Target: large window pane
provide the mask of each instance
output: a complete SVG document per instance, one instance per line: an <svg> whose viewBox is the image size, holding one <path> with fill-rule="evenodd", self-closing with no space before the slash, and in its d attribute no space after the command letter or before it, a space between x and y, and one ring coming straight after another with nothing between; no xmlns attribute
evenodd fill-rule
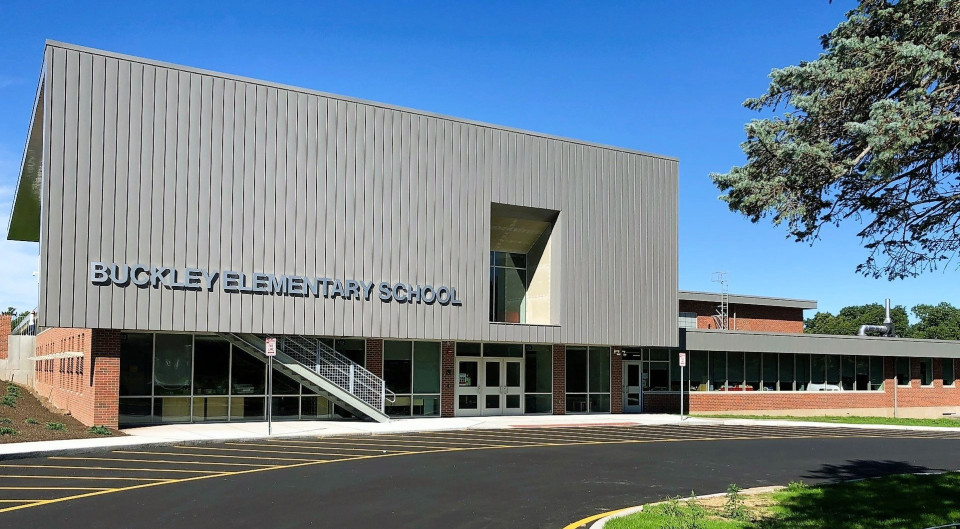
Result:
<svg viewBox="0 0 960 529"><path fill-rule="evenodd" d="M274 395L299 395L300 391L300 386L298 382L276 369L274 369L272 382Z"/></svg>
<svg viewBox="0 0 960 529"><path fill-rule="evenodd" d="M587 391L587 352L586 348L567 347L566 352L566 361L565 365L566 389L566 393L582 393Z"/></svg>
<svg viewBox="0 0 960 529"><path fill-rule="evenodd" d="M609 393L610 389L610 349L591 347L589 350L590 361L589 372L589 392L594 393Z"/></svg>
<svg viewBox="0 0 960 529"><path fill-rule="evenodd" d="M870 357L858 356L855 362L855 378L854 382L855 386L855 390L869 390L869 369Z"/></svg>
<svg viewBox="0 0 960 529"><path fill-rule="evenodd" d="M456 356L470 356L477 357L481 356L481 347L482 347L480 343L464 342L458 342L456 345Z"/></svg>
<svg viewBox="0 0 960 529"><path fill-rule="evenodd" d="M795 359L796 365L796 384L799 391L809 390L809 386L811 374L811 355L803 354L797 354Z"/></svg>
<svg viewBox="0 0 960 529"><path fill-rule="evenodd" d="M819 388L807 388L813 390L822 390L822 387L825 383L826 363L824 355L811 355L811 363L810 380L811 384L818 384Z"/></svg>
<svg viewBox="0 0 960 529"><path fill-rule="evenodd" d="M884 357L874 356L870 358L870 390L882 390L884 382Z"/></svg>
<svg viewBox="0 0 960 529"><path fill-rule="evenodd" d="M552 395L543 394L533 395L527 394L525 397L525 408L524 412L528 414L541 413L548 413L552 412Z"/></svg>
<svg viewBox="0 0 960 529"><path fill-rule="evenodd" d="M756 391L760 389L761 368L761 354L754 352L744 353L745 359L745 379L746 385L745 387Z"/></svg>
<svg viewBox="0 0 960 529"><path fill-rule="evenodd" d="M907 357L896 357L895 370L898 385L910 385L911 378L910 373L910 359Z"/></svg>
<svg viewBox="0 0 960 529"><path fill-rule="evenodd" d="M231 407L231 419L258 420L265 420L265 397L232 397L230 405Z"/></svg>
<svg viewBox="0 0 960 529"><path fill-rule="evenodd" d="M843 390L853 390L856 377L856 357L849 355L845 355L840 358L840 383Z"/></svg>
<svg viewBox="0 0 960 529"><path fill-rule="evenodd" d="M440 393L440 367L441 363L440 346L439 342L414 342L414 374L413 391L417 393Z"/></svg>
<svg viewBox="0 0 960 529"><path fill-rule="evenodd" d="M118 418L120 427L148 424L155 422L152 416L152 399L148 397L146 398L119 398L119 416Z"/></svg>
<svg viewBox="0 0 960 529"><path fill-rule="evenodd" d="M841 357L834 355L826 355L827 377L827 384L834 386L840 386L840 371Z"/></svg>
<svg viewBox="0 0 960 529"><path fill-rule="evenodd" d="M955 380L954 369L954 359L950 358L941 359L942 376L943 386L952 386Z"/></svg>
<svg viewBox="0 0 960 529"><path fill-rule="evenodd" d="M155 395L190 395L191 391L192 367L192 335L170 334L157 334L156 339L156 350L154 370ZM187 404L186 415L189 421L189 400Z"/></svg>
<svg viewBox="0 0 960 529"><path fill-rule="evenodd" d="M412 400L413 406L412 416L439 416L440 412L440 397L436 395L414 395Z"/></svg>
<svg viewBox="0 0 960 529"><path fill-rule="evenodd" d="M154 399L154 415L159 421L164 423L175 422L189 422L191 418L191 414L190 409L192 400L188 397L164 397Z"/></svg>
<svg viewBox="0 0 960 529"><path fill-rule="evenodd" d="M679 352L670 352L670 391L680 391L680 377L679 356ZM685 377L690 373L685 369Z"/></svg>
<svg viewBox="0 0 960 529"><path fill-rule="evenodd" d="M524 349L522 344L496 343L487 343L483 345L483 357L506 357L519 358L523 357Z"/></svg>
<svg viewBox="0 0 960 529"><path fill-rule="evenodd" d="M669 390L669 364L666 362L644 362L644 373L643 380L645 383L642 390L647 391L661 392Z"/></svg>
<svg viewBox="0 0 960 529"><path fill-rule="evenodd" d="M278 420L294 420L299 418L299 402L300 398L296 396L274 396L271 400L272 418Z"/></svg>
<svg viewBox="0 0 960 529"><path fill-rule="evenodd" d="M153 334L125 333L121 335L119 391L119 396L135 395L149 396L152 392ZM138 406L137 411L130 417L136 417L135 413L142 411L142 401L141 404L131 404L131 410ZM149 416L149 405L147 413Z"/></svg>
<svg viewBox="0 0 960 529"><path fill-rule="evenodd" d="M933 362L932 358L922 358L917 361L919 361L921 385L928 386L933 384Z"/></svg>
<svg viewBox="0 0 960 529"><path fill-rule="evenodd" d="M232 356L231 378L232 394L237 395L261 395L265 394L266 364L253 356L234 348ZM261 413L263 408L261 403Z"/></svg>
<svg viewBox="0 0 960 529"><path fill-rule="evenodd" d="M334 341L334 348L339 352L355 363L361 366L365 366L365 340L361 339L338 339Z"/></svg>
<svg viewBox="0 0 960 529"><path fill-rule="evenodd" d="M589 397L589 412L610 412L610 394L591 394Z"/></svg>
<svg viewBox="0 0 960 529"><path fill-rule="evenodd" d="M193 421L224 421L228 419L228 397L193 397Z"/></svg>
<svg viewBox="0 0 960 529"><path fill-rule="evenodd" d="M412 342L406 341L384 341L384 377L387 388L397 394L411 393L412 371ZM409 407L409 398L406 403Z"/></svg>
<svg viewBox="0 0 960 529"><path fill-rule="evenodd" d="M491 321L515 323L523 323L525 320L524 301L526 289L526 273L524 269L493 267L491 271Z"/></svg>
<svg viewBox="0 0 960 529"><path fill-rule="evenodd" d="M687 352L690 377L689 376L691 390L702 391L706 391L708 382L707 377L708 361L709 353L700 351Z"/></svg>
<svg viewBox="0 0 960 529"><path fill-rule="evenodd" d="M332 403L324 397L316 396L304 396L302 399L301 410L302 418L307 419L325 419L332 418Z"/></svg>
<svg viewBox="0 0 960 529"><path fill-rule="evenodd" d="M794 386L795 372L794 366L795 362L795 355L791 353L783 353L779 355L779 390L784 391L792 391L797 388Z"/></svg>
<svg viewBox="0 0 960 529"><path fill-rule="evenodd" d="M744 381L744 354L741 352L728 352L728 377L729 385L732 387L742 388Z"/></svg>
<svg viewBox="0 0 960 529"><path fill-rule="evenodd" d="M778 374L778 355L775 353L764 353L762 356L762 363L763 371L762 375L763 385L763 389L769 391L777 390ZM783 383L783 385L789 384L789 380Z"/></svg>
<svg viewBox="0 0 960 529"><path fill-rule="evenodd" d="M587 402L587 394L571 395L566 395L566 411L572 413L582 413L588 411Z"/></svg>
<svg viewBox="0 0 960 529"><path fill-rule="evenodd" d="M229 387L229 368L230 346L229 342L218 338L205 336L197 336L195 340L196 353L194 363L194 395L227 395Z"/></svg>
<svg viewBox="0 0 960 529"><path fill-rule="evenodd" d="M525 356L525 387L524 389L526 393L552 393L552 348L548 345L527 345Z"/></svg>
<svg viewBox="0 0 960 529"><path fill-rule="evenodd" d="M726 387L726 365L727 353L723 351L714 351L709 354L710 362L710 378L711 390L719 390Z"/></svg>
<svg viewBox="0 0 960 529"><path fill-rule="evenodd" d="M409 416L411 413L411 406L412 398L409 396L397 396L395 402L391 403L389 401L386 403L385 410L386 414L390 416Z"/></svg>

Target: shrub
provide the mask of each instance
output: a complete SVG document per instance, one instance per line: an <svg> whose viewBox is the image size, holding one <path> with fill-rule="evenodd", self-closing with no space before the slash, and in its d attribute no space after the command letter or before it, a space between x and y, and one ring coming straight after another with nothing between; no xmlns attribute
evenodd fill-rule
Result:
<svg viewBox="0 0 960 529"><path fill-rule="evenodd" d="M36 425L41 424L36 419L30 418L25 419L25 421L26 424Z"/></svg>
<svg viewBox="0 0 960 529"><path fill-rule="evenodd" d="M17 386L11 384L7 386L6 393L16 398L20 396L20 388Z"/></svg>
<svg viewBox="0 0 960 529"><path fill-rule="evenodd" d="M730 484L726 492L727 498L724 507L725 516L731 519L741 521L747 521L749 517L745 502L741 493L741 488L735 484Z"/></svg>
<svg viewBox="0 0 960 529"><path fill-rule="evenodd" d="M0 427L0 435L9 435L13 436L19 434L19 431L11 427Z"/></svg>
<svg viewBox="0 0 960 529"><path fill-rule="evenodd" d="M64 423L56 422L47 422L46 424L46 428L50 430L54 430L61 431L66 430L66 426Z"/></svg>
<svg viewBox="0 0 960 529"><path fill-rule="evenodd" d="M88 432L98 435L104 435L108 436L113 434L110 429L104 426L93 426L88 429Z"/></svg>
<svg viewBox="0 0 960 529"><path fill-rule="evenodd" d="M12 422L12 420L8 418L0 418L0 424L11 424Z"/></svg>
<svg viewBox="0 0 960 529"><path fill-rule="evenodd" d="M790 481L785 490L788 492L799 492L804 490L808 488L806 484L801 481Z"/></svg>
<svg viewBox="0 0 960 529"><path fill-rule="evenodd" d="M2 397L2 404L11 407L16 407L16 402L17 398L14 396L10 395L6 395Z"/></svg>

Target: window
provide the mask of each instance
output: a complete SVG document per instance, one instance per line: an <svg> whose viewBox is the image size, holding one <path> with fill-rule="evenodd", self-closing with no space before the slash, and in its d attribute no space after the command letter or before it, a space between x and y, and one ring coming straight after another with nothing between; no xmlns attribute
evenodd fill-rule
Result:
<svg viewBox="0 0 960 529"><path fill-rule="evenodd" d="M945 359L941 359L941 373L943 384L943 386L953 386L955 381L954 374L954 359L950 358Z"/></svg>
<svg viewBox="0 0 960 529"><path fill-rule="evenodd" d="M670 369L670 352L665 350L655 349L646 349L641 352L642 366L642 389L646 392L663 392L671 390ZM677 385L677 390L679 390L679 372L676 373Z"/></svg>
<svg viewBox="0 0 960 529"><path fill-rule="evenodd" d="M757 391L760 389L761 370L761 355L758 353L754 353L744 353L745 363L745 385L743 389Z"/></svg>
<svg viewBox="0 0 960 529"><path fill-rule="evenodd" d="M856 357L849 355L840 356L840 386L845 391L851 391L855 389L856 371Z"/></svg>
<svg viewBox="0 0 960 529"><path fill-rule="evenodd" d="M795 377L795 355L790 353L779 354L779 391L792 391L798 388L794 385Z"/></svg>
<svg viewBox="0 0 960 529"><path fill-rule="evenodd" d="M727 364L728 390L743 390L744 384L744 353L740 352L728 352L727 357L728 366Z"/></svg>
<svg viewBox="0 0 960 529"><path fill-rule="evenodd" d="M764 353L762 356L762 365L763 369L762 378L762 389L766 391L774 391L778 389L778 355L774 353ZM785 386L792 383L792 372L790 377L781 382L780 386Z"/></svg>
<svg viewBox="0 0 960 529"><path fill-rule="evenodd" d="M684 329L697 329L697 312L680 312L678 316L678 324L679 328Z"/></svg>
<svg viewBox="0 0 960 529"><path fill-rule="evenodd" d="M868 390L883 390L884 382L884 358L875 356L870 358L870 378Z"/></svg>
<svg viewBox="0 0 960 529"><path fill-rule="evenodd" d="M709 382L707 377L708 369L709 353L697 351L695 352L688 352L688 364L690 367L690 377L689 382L691 391L707 391Z"/></svg>
<svg viewBox="0 0 960 529"><path fill-rule="evenodd" d="M727 387L726 370L726 365L727 353L723 351L716 351L710 353L710 390L722 390Z"/></svg>
<svg viewBox="0 0 960 529"><path fill-rule="evenodd" d="M490 320L496 322L525 323L525 301L527 285L526 268L526 255L522 254L491 251L491 285L490 308Z"/></svg>
<svg viewBox="0 0 960 529"><path fill-rule="evenodd" d="M566 411L571 413L584 412L610 412L610 349L603 347L568 347L566 351Z"/></svg>
<svg viewBox="0 0 960 529"><path fill-rule="evenodd" d="M394 403L386 402L386 414L393 416L438 416L440 411L440 343L434 342L384 341L384 378L387 388L397 394Z"/></svg>
<svg viewBox="0 0 960 529"><path fill-rule="evenodd" d="M921 386L932 386L933 382L933 358L923 358L919 360Z"/></svg>
<svg viewBox="0 0 960 529"><path fill-rule="evenodd" d="M910 370L910 359L906 357L896 357L895 370L897 384L903 386L909 386L911 381Z"/></svg>
<svg viewBox="0 0 960 529"><path fill-rule="evenodd" d="M552 347L548 345L526 345L525 350L525 385L524 389L525 413L550 413L552 409Z"/></svg>

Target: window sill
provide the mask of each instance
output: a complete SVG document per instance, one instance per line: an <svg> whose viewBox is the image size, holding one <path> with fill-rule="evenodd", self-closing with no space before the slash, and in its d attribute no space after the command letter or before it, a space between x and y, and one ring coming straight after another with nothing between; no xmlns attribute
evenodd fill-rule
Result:
<svg viewBox="0 0 960 529"><path fill-rule="evenodd" d="M562 327L558 324L545 324L525 323L501 322L491 321L490 324L493 325L516 326L533 327L559 328Z"/></svg>

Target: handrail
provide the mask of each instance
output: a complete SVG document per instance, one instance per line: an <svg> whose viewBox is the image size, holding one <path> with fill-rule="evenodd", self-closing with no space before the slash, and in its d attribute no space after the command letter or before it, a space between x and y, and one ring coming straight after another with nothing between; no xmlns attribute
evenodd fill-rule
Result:
<svg viewBox="0 0 960 529"><path fill-rule="evenodd" d="M20 321L16 327L11 330L11 335L27 335L32 336L37 334L36 317L37 308L31 311Z"/></svg>

